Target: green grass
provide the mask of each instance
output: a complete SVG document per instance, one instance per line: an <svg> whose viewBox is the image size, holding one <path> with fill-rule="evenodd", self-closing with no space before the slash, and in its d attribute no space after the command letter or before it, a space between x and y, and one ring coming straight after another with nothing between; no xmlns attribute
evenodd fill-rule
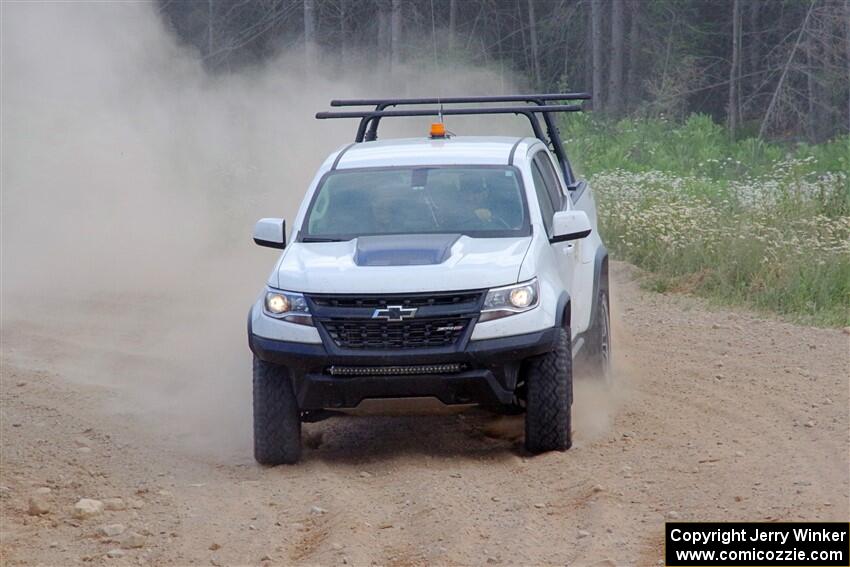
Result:
<svg viewBox="0 0 850 567"><path fill-rule="evenodd" d="M652 273L647 283L652 290L692 293L730 304L740 304L786 316L792 320L826 326L850 326L850 136L823 144L790 146L749 139L730 141L724 129L704 116L693 116L681 125L661 120L624 120L616 123L600 121L590 116L568 117L563 129L569 150L578 170L591 180L597 200L602 234L614 257L631 262Z"/></svg>

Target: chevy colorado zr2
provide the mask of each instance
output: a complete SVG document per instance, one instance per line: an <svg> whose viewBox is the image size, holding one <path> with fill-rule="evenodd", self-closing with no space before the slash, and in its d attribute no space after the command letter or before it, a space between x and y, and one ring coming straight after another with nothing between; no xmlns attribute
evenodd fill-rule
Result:
<svg viewBox="0 0 850 567"><path fill-rule="evenodd" d="M594 197L588 183L575 177L554 122L555 113L581 110L580 106L563 102L588 99L583 93L425 99L332 100L331 106L371 108L317 113L316 118L359 118L356 140L327 157L308 188L287 239L284 219L264 218L255 225L256 244L283 250L248 318L248 337L253 360L254 443L256 461L269 465L297 462L301 454L301 423L324 411L355 407L368 398L434 397L446 404L475 404L525 413L525 447L532 454L571 447L571 407L573 400L573 362L580 357L599 375L608 376L611 355L607 253L598 233ZM534 137L469 137L448 135L441 120L447 115L512 114L528 118ZM381 119L408 116L440 116L422 138L376 140Z"/></svg>

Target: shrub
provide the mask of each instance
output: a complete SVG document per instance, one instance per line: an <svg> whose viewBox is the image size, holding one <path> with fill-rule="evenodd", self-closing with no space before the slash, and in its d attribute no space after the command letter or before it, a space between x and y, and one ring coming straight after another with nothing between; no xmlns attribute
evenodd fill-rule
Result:
<svg viewBox="0 0 850 567"><path fill-rule="evenodd" d="M578 169L589 177L599 204L600 228L614 257L629 261L653 273L650 285L655 289L691 292L727 302L741 303L807 322L825 325L850 325L850 136L817 146L801 145L791 148L754 139L730 141L723 128L704 116L693 116L679 126L663 120L603 122L584 116L566 121L570 132L567 145Z"/></svg>

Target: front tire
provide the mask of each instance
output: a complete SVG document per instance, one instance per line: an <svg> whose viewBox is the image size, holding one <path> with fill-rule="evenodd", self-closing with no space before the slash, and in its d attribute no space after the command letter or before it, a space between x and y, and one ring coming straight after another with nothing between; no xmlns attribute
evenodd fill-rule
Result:
<svg viewBox="0 0 850 567"><path fill-rule="evenodd" d="M540 453L554 450L563 451L571 448L571 408L573 395L571 342L569 328L559 329L555 350L530 359L526 362L525 376L526 390L525 447L530 453Z"/></svg>
<svg viewBox="0 0 850 567"><path fill-rule="evenodd" d="M288 371L285 367L271 364L254 357L253 364L254 453L256 462L265 465L295 464L299 459L301 454L301 425L300 414Z"/></svg>

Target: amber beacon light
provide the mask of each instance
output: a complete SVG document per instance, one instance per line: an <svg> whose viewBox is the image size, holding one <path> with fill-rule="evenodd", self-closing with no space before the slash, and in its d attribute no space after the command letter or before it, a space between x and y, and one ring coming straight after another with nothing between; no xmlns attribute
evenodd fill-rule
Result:
<svg viewBox="0 0 850 567"><path fill-rule="evenodd" d="M440 122L436 122L431 124L430 131L430 138L446 138L446 129L444 123Z"/></svg>

